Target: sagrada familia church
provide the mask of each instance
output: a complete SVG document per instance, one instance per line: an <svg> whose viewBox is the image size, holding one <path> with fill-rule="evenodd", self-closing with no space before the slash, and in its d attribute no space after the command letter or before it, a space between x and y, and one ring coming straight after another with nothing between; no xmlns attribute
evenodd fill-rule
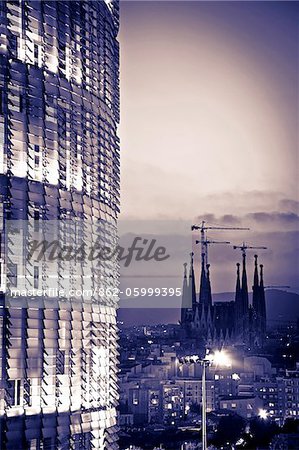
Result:
<svg viewBox="0 0 299 450"><path fill-rule="evenodd" d="M257 348L263 348L265 340L266 328L266 310L263 274L263 264L258 269L258 256L254 255L254 270L252 292L252 303L249 302L248 287L246 268L246 256L244 252L241 272L239 262L237 266L237 277L234 301L227 301L213 302L210 278L210 265L206 263L204 253L202 256L199 293L197 297L194 269L194 255L192 252L189 274L187 272L187 264L184 264L184 276L182 298L181 319L180 323L186 338L202 339L206 346L240 345L248 349Z"/></svg>

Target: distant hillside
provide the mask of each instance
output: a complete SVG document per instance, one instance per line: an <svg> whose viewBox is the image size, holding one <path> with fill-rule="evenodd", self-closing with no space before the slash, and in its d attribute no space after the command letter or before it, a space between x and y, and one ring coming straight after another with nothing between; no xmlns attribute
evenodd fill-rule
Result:
<svg viewBox="0 0 299 450"><path fill-rule="evenodd" d="M267 314L267 318L270 325L272 322L281 320L282 321L296 321L299 316L299 295L295 293L274 289L266 290L266 298Z"/></svg>
<svg viewBox="0 0 299 450"><path fill-rule="evenodd" d="M269 325L276 323L279 321L295 321L299 316L299 294L288 292L276 289L270 289L266 291L266 296L267 316ZM121 308L118 312L118 320L122 321L126 326L139 325L151 325L165 323L177 323L180 318L180 310L177 308ZM213 301L230 301L234 299L234 293L227 292L225 293L221 293L213 294ZM251 301L252 292L248 295Z"/></svg>

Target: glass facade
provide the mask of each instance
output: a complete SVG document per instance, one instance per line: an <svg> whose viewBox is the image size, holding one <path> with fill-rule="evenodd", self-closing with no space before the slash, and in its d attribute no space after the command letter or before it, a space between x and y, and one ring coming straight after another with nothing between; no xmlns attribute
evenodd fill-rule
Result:
<svg viewBox="0 0 299 450"><path fill-rule="evenodd" d="M7 248L7 225L9 221L60 221L65 224L70 219L77 219L90 226L92 236L115 243L117 218L119 211L119 141L117 135L117 125L119 121L119 48L117 40L118 26L118 3L113 1L22 1L0 1L0 237L0 329L1 345L0 366L1 372L0 399L1 449L116 449L117 353L116 300L93 298L76 308L61 306L59 301L51 303L43 299L45 308L15 303L7 307L7 287L18 287L22 278L34 288L47 286L49 275L47 264L28 261L21 264ZM98 268L108 286L118 286L118 266L110 262ZM82 262L76 269L76 277L86 278L86 268Z"/></svg>

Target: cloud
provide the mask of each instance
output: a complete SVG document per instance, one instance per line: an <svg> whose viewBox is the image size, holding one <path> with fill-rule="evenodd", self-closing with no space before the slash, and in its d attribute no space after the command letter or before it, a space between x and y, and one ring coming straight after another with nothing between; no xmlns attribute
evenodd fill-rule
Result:
<svg viewBox="0 0 299 450"><path fill-rule="evenodd" d="M211 214L205 214L201 216L197 216L195 220L198 223L204 221L210 224L218 224L235 225L239 225L241 222L241 218L236 215L230 214L226 214L221 216L217 216L214 214L209 213Z"/></svg>
<svg viewBox="0 0 299 450"><path fill-rule="evenodd" d="M199 223L204 220L210 225L229 226L236 226L249 227L256 230L267 227L269 231L279 229L283 227L294 230L299 229L299 216L296 212L264 211L257 211L240 215L228 214L220 215L210 214L210 213L197 216L196 220ZM291 204L296 204L296 202L287 201Z"/></svg>
<svg viewBox="0 0 299 450"><path fill-rule="evenodd" d="M272 223L274 220L274 222L278 222L282 224L292 223L297 224L299 225L299 215L295 213L291 212L290 213L278 212L267 213L265 212L256 212L254 213L250 213L245 216L249 218L249 219L253 219L255 222L259 222L263 223L268 222Z"/></svg>
<svg viewBox="0 0 299 450"><path fill-rule="evenodd" d="M285 210L287 211L291 211L299 214L299 201L290 199L282 199L279 203L279 209Z"/></svg>

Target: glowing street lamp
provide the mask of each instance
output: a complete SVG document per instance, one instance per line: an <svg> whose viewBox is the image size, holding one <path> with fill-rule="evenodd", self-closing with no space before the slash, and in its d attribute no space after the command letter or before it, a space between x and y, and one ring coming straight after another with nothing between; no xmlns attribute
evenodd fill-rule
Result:
<svg viewBox="0 0 299 450"><path fill-rule="evenodd" d="M268 412L264 409L259 409L258 414L259 418L264 419L262 420L267 420L268 416Z"/></svg>
<svg viewBox="0 0 299 450"><path fill-rule="evenodd" d="M228 354L223 350L217 350L211 353L208 349L206 355L204 359L200 359L200 357L196 355L192 356L188 356L184 358L185 362L190 363L196 363L201 364L203 368L202 373L202 450L207 450L207 430L206 407L206 368L212 364L217 366L226 367L231 367L231 361Z"/></svg>
<svg viewBox="0 0 299 450"><path fill-rule="evenodd" d="M203 368L202 377L202 449L207 450L207 431L206 408L206 367L212 364L217 365L215 366L230 367L232 362L227 354L224 350L217 350L213 353L211 353L207 350L206 356L202 363Z"/></svg>
<svg viewBox="0 0 299 450"><path fill-rule="evenodd" d="M230 367L231 365L231 360L228 354L223 350L217 350L213 353L209 353L208 351L205 359L209 360L211 363L217 366L226 367Z"/></svg>

